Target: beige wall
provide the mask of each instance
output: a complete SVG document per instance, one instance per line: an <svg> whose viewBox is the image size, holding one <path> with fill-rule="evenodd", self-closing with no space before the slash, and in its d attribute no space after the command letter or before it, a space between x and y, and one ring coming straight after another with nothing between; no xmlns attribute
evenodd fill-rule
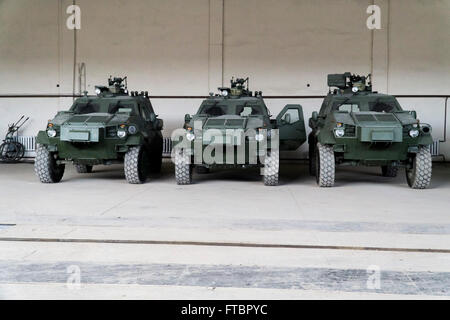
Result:
<svg viewBox="0 0 450 320"><path fill-rule="evenodd" d="M249 76L252 90L261 90L268 95L318 95L326 93L326 73L350 71L358 73L369 73L373 69L375 89L394 94L448 94L450 90L450 0L223 0L76 0L82 11L82 29L77 32L77 61L86 63L88 89L91 93L94 85L104 83L109 75L128 75L130 90L147 90L154 95L205 95L223 83L227 85L231 76ZM74 34L64 26L68 15L64 12L72 0L0 0L0 93L72 93ZM24 131L24 135L34 135L57 110L67 109L72 99L55 99L0 99L0 134L6 129L5 124L25 113L33 119ZM165 136L182 123L184 113L194 113L200 100L154 99L152 104L166 123ZM405 108L415 108L423 120L432 124L436 138L443 138L444 99L402 99ZM274 115L287 103L302 103L307 118L320 104L320 100L266 100ZM382 7L382 30L371 31L366 28L366 7L373 2ZM446 155L450 159L450 141L442 147Z"/></svg>

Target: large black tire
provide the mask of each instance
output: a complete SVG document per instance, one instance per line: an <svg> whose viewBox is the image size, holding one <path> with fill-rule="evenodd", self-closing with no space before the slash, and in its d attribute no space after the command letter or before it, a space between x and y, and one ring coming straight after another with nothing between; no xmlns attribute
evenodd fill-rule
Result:
<svg viewBox="0 0 450 320"><path fill-rule="evenodd" d="M37 146L35 162L34 166L35 172L39 179L43 183L56 183L60 182L64 174L65 168L65 164L58 165L54 157L54 154L48 151L46 147L42 145Z"/></svg>
<svg viewBox="0 0 450 320"><path fill-rule="evenodd" d="M162 138L160 141L156 142L154 146L150 155L150 172L153 173L161 173L162 163L163 142Z"/></svg>
<svg viewBox="0 0 450 320"><path fill-rule="evenodd" d="M74 164L75 168L77 172L78 173L82 174L87 173L91 173L94 166L90 165Z"/></svg>
<svg viewBox="0 0 450 320"><path fill-rule="evenodd" d="M125 156L124 165L124 169L126 180L131 184L142 184L147 180L149 172L149 162L148 153L144 146L137 146L129 149Z"/></svg>
<svg viewBox="0 0 450 320"><path fill-rule="evenodd" d="M315 176L316 174L316 147L314 141L310 141L309 144L309 172L311 176Z"/></svg>
<svg viewBox="0 0 450 320"><path fill-rule="evenodd" d="M191 163L191 157L183 150L175 150L175 175L176 181L178 185L188 185L192 183L192 176L193 166Z"/></svg>
<svg viewBox="0 0 450 320"><path fill-rule="evenodd" d="M264 185L269 186L277 186L279 183L279 151L277 150L270 150L272 151L268 151L268 153L265 158L264 167Z"/></svg>
<svg viewBox="0 0 450 320"><path fill-rule="evenodd" d="M382 176L385 177L396 177L398 172L398 167L388 166L383 166L381 167L382 171Z"/></svg>
<svg viewBox="0 0 450 320"><path fill-rule="evenodd" d="M406 176L408 184L411 188L416 189L424 189L428 188L431 182L432 172L432 158L431 153L428 147L421 147L419 151L414 158L412 168L406 170Z"/></svg>
<svg viewBox="0 0 450 320"><path fill-rule="evenodd" d="M316 154L316 178L317 184L321 187L333 187L335 182L335 158L333 148L332 146L324 145L317 143Z"/></svg>

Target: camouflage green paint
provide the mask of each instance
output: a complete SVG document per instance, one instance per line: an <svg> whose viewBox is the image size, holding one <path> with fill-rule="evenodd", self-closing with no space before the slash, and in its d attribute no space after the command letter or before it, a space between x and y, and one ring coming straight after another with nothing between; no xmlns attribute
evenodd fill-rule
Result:
<svg viewBox="0 0 450 320"><path fill-rule="evenodd" d="M162 136L161 131L163 123L156 115L147 94L134 92L130 95L125 88L110 83L110 87L97 87L98 95L86 95L75 100L69 111L58 112L56 116L48 122L46 130L40 131L37 136L37 143L43 145L57 156L57 160L68 160L78 164L92 165L107 164L114 162L123 162L124 154L133 146L145 146L149 152L159 152L162 147ZM56 130L56 136L51 138L48 134L49 129ZM120 139L117 134L119 130L125 131L126 135Z"/></svg>
<svg viewBox="0 0 450 320"><path fill-rule="evenodd" d="M202 153L210 141L206 141L203 135L199 135L194 132L196 128L194 123L201 123L201 128L203 132L209 129L219 130L223 137L234 130L240 130L244 131L253 130L257 133L261 130L267 130L267 146L269 151L271 149L270 140L270 132L274 129L278 129L280 139L279 144L279 150L294 150L301 146L306 140L306 132L304 122L303 110L301 105L286 105L276 119L272 119L270 112L264 102L262 92L258 91L254 93L245 88L244 83L249 79L232 79L230 88L219 88L220 94L212 95L204 100L195 115L186 115L185 119L184 128L191 131L195 134L195 139L202 139ZM258 157L259 153L266 151L259 148L256 154L251 154L249 150L249 142L256 138L250 135L245 140L245 166L249 165L249 159L252 157ZM238 166L236 152L233 163L228 163L227 166ZM252 114L244 115L244 110L247 106L251 110ZM286 114L290 114L287 122L286 120ZM194 141L192 141L191 148L194 149ZM223 162L226 162L224 149L224 157Z"/></svg>
<svg viewBox="0 0 450 320"><path fill-rule="evenodd" d="M366 84L366 77L354 76L352 86L345 82L345 77L350 77L350 73L339 75L329 75L328 80L329 87L335 86L339 87L328 94L324 100L319 113L313 113L313 117L308 120L313 132L309 135L310 153L318 142L324 145L332 145L334 150L337 164L370 165L384 165L409 166L412 156L423 146L427 146L432 143L431 128L428 124L423 124L417 119L415 111L404 111L394 96L373 92L370 82ZM339 125L345 132L344 136L338 137L335 133ZM409 133L416 128L420 134L416 137L411 137Z"/></svg>

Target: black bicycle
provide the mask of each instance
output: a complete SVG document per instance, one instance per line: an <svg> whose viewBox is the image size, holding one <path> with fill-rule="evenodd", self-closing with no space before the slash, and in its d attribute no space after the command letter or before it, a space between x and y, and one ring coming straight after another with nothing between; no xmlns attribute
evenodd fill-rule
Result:
<svg viewBox="0 0 450 320"><path fill-rule="evenodd" d="M25 153L25 147L21 143L17 141L18 131L28 120L29 118L24 119L24 115L15 123L8 125L8 130L5 138L0 146L0 161L10 163L14 163L20 161L23 157Z"/></svg>

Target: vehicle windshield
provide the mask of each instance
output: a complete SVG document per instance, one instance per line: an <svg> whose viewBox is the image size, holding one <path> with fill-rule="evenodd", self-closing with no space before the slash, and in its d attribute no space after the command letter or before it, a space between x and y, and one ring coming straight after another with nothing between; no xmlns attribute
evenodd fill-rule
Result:
<svg viewBox="0 0 450 320"><path fill-rule="evenodd" d="M134 108L134 104L132 103L125 103L118 101L119 102L109 104L108 111L109 114L115 114L121 109L131 109L133 112Z"/></svg>
<svg viewBox="0 0 450 320"><path fill-rule="evenodd" d="M375 112L392 112L399 111L397 107L397 102L393 99L383 99L379 98L374 101L369 101L369 110Z"/></svg>
<svg viewBox="0 0 450 320"><path fill-rule="evenodd" d="M82 103L78 102L72 107L72 111L76 114L83 114L96 113L100 111L100 104L89 101L90 102Z"/></svg>
<svg viewBox="0 0 450 320"><path fill-rule="evenodd" d="M260 105L243 105L241 106L237 106L235 114L243 117L247 117L251 115L263 115L263 113Z"/></svg>
<svg viewBox="0 0 450 320"><path fill-rule="evenodd" d="M394 97L377 97L379 98L371 97L366 98L350 99L339 101L333 102L333 110L348 112L381 112L388 113L401 111L401 107L399 105L397 101Z"/></svg>
<svg viewBox="0 0 450 320"><path fill-rule="evenodd" d="M119 101L112 102L102 101L102 104L98 101L89 101L87 102L75 102L75 103L70 110L71 111L76 114L104 113L115 114L121 109L128 109L135 113L135 104L131 102L127 102Z"/></svg>
<svg viewBox="0 0 450 320"><path fill-rule="evenodd" d="M199 111L198 114L206 115L210 117L214 117L226 115L237 115L243 117L264 115L263 108L259 105L242 104L240 105L221 105L216 103L214 104L207 104L202 106Z"/></svg>
<svg viewBox="0 0 450 320"><path fill-rule="evenodd" d="M205 105L200 109L198 113L201 114L206 115L211 117L220 116L227 114L229 108L227 107L229 106L218 105L217 103L215 104L209 105Z"/></svg>

